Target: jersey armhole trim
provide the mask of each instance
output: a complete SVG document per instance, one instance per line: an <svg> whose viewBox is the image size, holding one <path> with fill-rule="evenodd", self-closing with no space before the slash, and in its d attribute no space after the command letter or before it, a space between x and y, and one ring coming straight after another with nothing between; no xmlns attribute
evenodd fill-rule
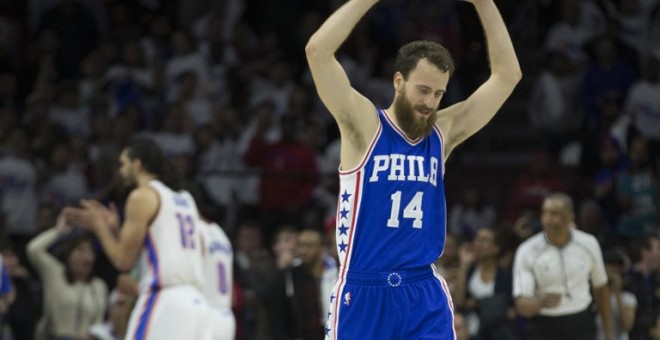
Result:
<svg viewBox="0 0 660 340"><path fill-rule="evenodd" d="M444 177L445 169L445 164L446 160L445 153L445 144L446 138L444 134L438 124L434 122L433 124L434 130L436 130L440 139L441 145L441 151L442 167L442 171Z"/></svg>
<svg viewBox="0 0 660 340"><path fill-rule="evenodd" d="M147 231L150 230L152 225L153 225L159 214L161 206L161 198L159 193L158 190L150 185L149 185L145 187L153 191L156 195L157 200L157 205L156 209L154 213L149 219L147 225Z"/></svg>

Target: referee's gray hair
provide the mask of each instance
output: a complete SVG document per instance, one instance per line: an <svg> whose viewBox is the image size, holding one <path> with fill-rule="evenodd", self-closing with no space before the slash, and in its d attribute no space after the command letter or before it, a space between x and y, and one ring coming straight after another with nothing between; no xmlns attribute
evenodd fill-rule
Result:
<svg viewBox="0 0 660 340"><path fill-rule="evenodd" d="M560 201L562 204L569 212L574 213L574 205L573 201L571 197L565 193L561 192L554 192L556 193L552 193L545 196L544 200L551 200Z"/></svg>

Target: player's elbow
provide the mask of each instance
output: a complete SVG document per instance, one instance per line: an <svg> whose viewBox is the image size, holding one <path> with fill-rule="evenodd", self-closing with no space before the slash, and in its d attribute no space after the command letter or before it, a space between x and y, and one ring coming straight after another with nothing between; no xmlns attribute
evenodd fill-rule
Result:
<svg viewBox="0 0 660 340"><path fill-rule="evenodd" d="M313 59L318 56L319 52L318 43L317 43L315 38L313 36L308 42L305 48L305 52L308 60Z"/></svg>
<svg viewBox="0 0 660 340"><path fill-rule="evenodd" d="M325 46L328 44L323 43L319 37L318 38L315 33L309 40L305 48L306 58L311 62L326 58L331 56L335 53L331 51Z"/></svg>
<svg viewBox="0 0 660 340"><path fill-rule="evenodd" d="M520 67L518 67L513 70L512 71L510 76L513 83L517 85L521 80L523 76L522 69L521 71Z"/></svg>
<svg viewBox="0 0 660 340"><path fill-rule="evenodd" d="M502 83L503 83L513 88L514 87L521 81L522 77L522 72L520 68L515 68L515 69L507 71L506 73L499 74L498 77Z"/></svg>

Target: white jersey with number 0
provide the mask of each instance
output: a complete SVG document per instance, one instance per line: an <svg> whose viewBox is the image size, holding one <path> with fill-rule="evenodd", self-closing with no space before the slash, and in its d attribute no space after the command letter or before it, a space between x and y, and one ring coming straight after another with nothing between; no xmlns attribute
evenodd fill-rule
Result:
<svg viewBox="0 0 660 340"><path fill-rule="evenodd" d="M210 317L212 321L213 329L213 340L232 340L235 336L236 322L231 308L232 304L233 262L233 255L230 240L220 226L215 223L201 221L205 245L204 268L205 278L204 293L211 307L211 312Z"/></svg>
<svg viewBox="0 0 660 340"><path fill-rule="evenodd" d="M231 308L232 302L232 288L233 276L232 272L233 266L233 260L232 247L229 239L226 234L219 225L213 222L203 222L204 237L206 245L206 251L204 259L204 266L205 280L204 293L212 307Z"/></svg>

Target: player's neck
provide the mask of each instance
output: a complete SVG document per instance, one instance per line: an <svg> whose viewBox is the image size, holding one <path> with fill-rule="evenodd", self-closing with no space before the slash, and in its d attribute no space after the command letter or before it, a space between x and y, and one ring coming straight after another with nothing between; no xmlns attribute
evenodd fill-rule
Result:
<svg viewBox="0 0 660 340"><path fill-rule="evenodd" d="M393 120L395 124L401 131L405 133L406 137L411 140L415 140L420 136L412 135L407 131L403 128L398 119L398 116L394 104L391 104L389 108L386 110L389 117Z"/></svg>
<svg viewBox="0 0 660 340"><path fill-rule="evenodd" d="M148 186L150 181L157 179L157 176L150 174L145 173L137 176L136 182L138 187Z"/></svg>

